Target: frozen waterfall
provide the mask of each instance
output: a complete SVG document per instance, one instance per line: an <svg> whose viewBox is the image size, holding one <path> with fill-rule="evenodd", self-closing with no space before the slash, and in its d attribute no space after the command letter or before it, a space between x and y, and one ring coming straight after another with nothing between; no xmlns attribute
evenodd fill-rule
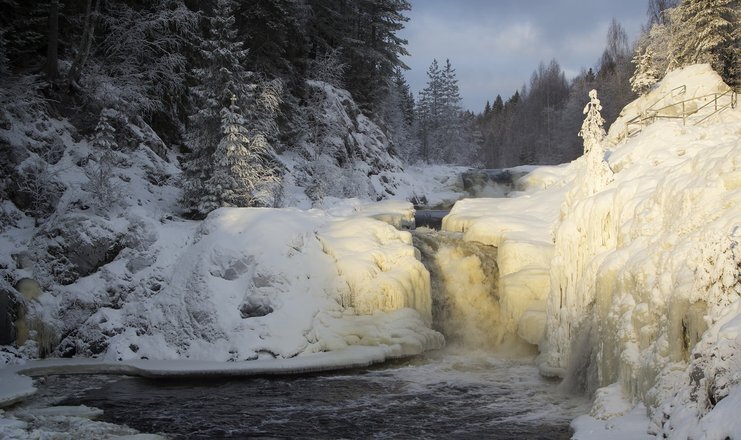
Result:
<svg viewBox="0 0 741 440"><path fill-rule="evenodd" d="M430 273L432 297L432 308L433 328L444 334L448 343L476 349L492 349L519 345L517 337L504 322L498 289L499 270L497 263L497 247L463 240L462 234L434 230L427 228L417 228L412 235L415 248L419 250L422 262Z"/></svg>

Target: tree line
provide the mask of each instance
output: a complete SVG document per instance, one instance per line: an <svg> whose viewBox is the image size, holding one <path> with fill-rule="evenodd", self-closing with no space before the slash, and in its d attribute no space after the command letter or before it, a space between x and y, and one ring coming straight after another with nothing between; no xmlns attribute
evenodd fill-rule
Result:
<svg viewBox="0 0 741 440"><path fill-rule="evenodd" d="M57 115L70 118L81 131L90 135L108 130L104 125L140 121L153 128L169 147L181 154L185 172L183 204L195 215L202 215L220 205L263 206L273 203L264 183L272 183L281 172L274 155L293 148L309 129L306 81L313 78L347 88L364 113L386 126L385 118L397 111L390 102L403 105L391 92L397 69L407 68L400 59L406 54L405 41L396 35L406 22L407 0L214 0L206 1L184 0L50 0L30 2L0 0L0 84L3 103L20 110L24 102L41 105Z"/></svg>
<svg viewBox="0 0 741 440"><path fill-rule="evenodd" d="M741 77L739 69L739 53L741 49L738 2L733 0L648 0L648 21L636 43L630 44L623 25L613 19L608 29L605 47L594 68L585 69L569 81L556 59L539 65L528 82L506 99L499 95L487 102L483 111L475 116L460 109L457 81L449 61L442 70L434 60L428 71L428 82L417 98L415 119L408 129L414 132L413 142L406 144L412 160L435 163L448 162L497 168L526 164L555 164L570 161L582 154L582 143L577 134L583 119L583 110L589 90L598 89L601 99L603 116L610 123L616 119L621 109L639 95L645 93L670 70L697 63L709 63L730 86L738 87Z"/></svg>
<svg viewBox="0 0 741 440"><path fill-rule="evenodd" d="M316 132L320 115L313 107L306 80L319 80L348 90L362 112L387 131L394 152L407 162L452 163L495 167L566 162L582 154L578 134L588 90L598 89L605 119L611 123L625 104L646 91L670 69L698 62L709 62L730 85L739 86L739 33L737 0L648 0L648 22L636 44L631 45L622 26L614 19L608 29L605 48L596 65L568 80L556 59L539 65L527 83L507 98L496 95L478 115L462 109L459 86L451 60L433 60L427 72L428 82L415 98L404 77L406 42L397 35L407 21L408 0L150 0L48 0L32 2L0 0L0 101L9 110L43 106L74 121L75 126L92 137L112 140L98 143L103 148L115 148L111 134L122 121L152 127L167 146L179 152L184 173L184 206L195 215L202 215L219 206L272 206L278 202L281 168L275 155L299 148L302 139L322 140ZM300 155L310 164L317 154L300 150ZM344 158L338 157L333 166L341 166Z"/></svg>

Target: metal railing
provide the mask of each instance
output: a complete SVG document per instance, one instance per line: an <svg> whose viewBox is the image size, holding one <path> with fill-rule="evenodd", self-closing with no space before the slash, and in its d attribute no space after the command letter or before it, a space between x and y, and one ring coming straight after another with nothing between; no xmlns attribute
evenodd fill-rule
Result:
<svg viewBox="0 0 741 440"><path fill-rule="evenodd" d="M696 121L694 125L698 125L714 115L719 113L729 108L736 108L737 102L738 92L734 90L730 89L725 92L721 94L714 94L714 99L701 107L696 111L698 112L711 104L714 104L714 111L708 115L697 121ZM719 108L718 99L723 97L730 94L730 99L726 104L722 104Z"/></svg>
<svg viewBox="0 0 741 440"><path fill-rule="evenodd" d="M712 105L714 106L713 112L696 121L693 125L698 125L713 116L729 108L735 108L737 105L737 98L738 92L732 89L729 89L721 93L714 93L688 99L672 103L657 109L653 108L663 101L669 96L673 98L686 94L686 86L680 86L665 94L646 109L638 115L626 122L625 131L625 137L631 137L641 132L644 127L652 123L657 119L682 119L684 125L686 125L688 117ZM704 101L708 98L713 98L701 106L693 105L699 101ZM727 96L731 98L727 102L719 102L720 99Z"/></svg>

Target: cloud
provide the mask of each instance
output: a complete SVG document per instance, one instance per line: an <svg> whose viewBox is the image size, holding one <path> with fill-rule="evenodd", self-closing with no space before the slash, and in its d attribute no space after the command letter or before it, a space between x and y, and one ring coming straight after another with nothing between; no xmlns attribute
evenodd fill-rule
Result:
<svg viewBox="0 0 741 440"><path fill-rule="evenodd" d="M645 18L646 0L591 0L586 2L582 0L483 0L412 0L413 8L409 15L410 19L401 35L409 41L408 49L412 55L404 60L410 67L407 77L413 90L419 91L426 84L426 70L434 57L441 61L449 58L456 69L465 108L480 112L485 102L500 94L505 99L529 79L532 72L541 61L557 60L569 77L573 77L583 68L593 67L604 49L606 31L612 17L616 17L626 29L630 38L636 37Z"/></svg>

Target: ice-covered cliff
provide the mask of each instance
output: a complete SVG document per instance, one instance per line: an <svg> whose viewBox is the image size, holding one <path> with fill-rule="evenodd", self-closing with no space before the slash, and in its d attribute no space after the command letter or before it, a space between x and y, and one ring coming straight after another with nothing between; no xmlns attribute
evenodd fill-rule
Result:
<svg viewBox="0 0 741 440"><path fill-rule="evenodd" d="M736 106L714 115L717 96L729 90L708 65L695 65L670 73L652 92L626 107L603 143L610 175L596 178L584 157L561 169L546 168L539 172L558 175L549 185L514 200L475 201L458 204L444 224L448 229L464 231L468 239L499 244L504 267L517 260L517 269L502 270L504 282L510 270L548 272L549 282L522 277L528 290L510 292L516 312L504 323L524 335L542 335L540 342L542 372L565 377L565 384L591 392L616 383L598 394L590 421L626 416L634 404L645 404L650 420L647 432L674 438L734 438L741 435L741 429L732 412L741 395L741 165L741 111ZM643 120L642 132L626 137L626 123L652 107L656 109L664 107L663 114L678 117ZM731 103L731 92L718 99L718 108ZM630 403L622 406L609 404L616 396ZM576 426L584 431L589 424L582 420ZM533 315L525 310L536 312L541 319L524 319ZM505 281L501 296L507 297Z"/></svg>

